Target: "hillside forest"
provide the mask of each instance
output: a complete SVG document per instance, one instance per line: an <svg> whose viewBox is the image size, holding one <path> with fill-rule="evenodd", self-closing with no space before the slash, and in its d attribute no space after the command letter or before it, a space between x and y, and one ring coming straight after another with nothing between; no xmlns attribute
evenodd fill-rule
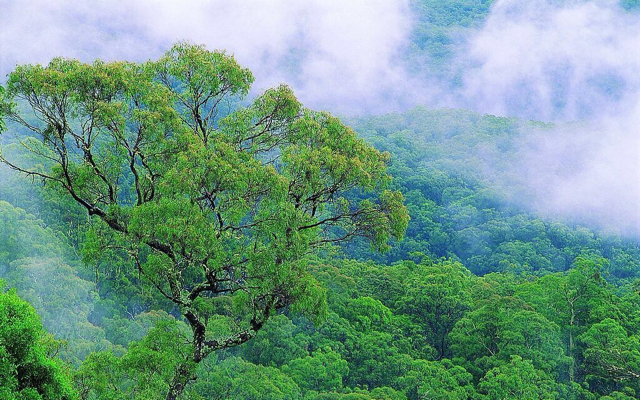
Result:
<svg viewBox="0 0 640 400"><path fill-rule="evenodd" d="M0 90L0 400L247 399L361 400L640 399L640 243L636 236L595 225L592 219L541 213L526 200L540 196L522 176L523 144L562 129L580 130L582 121L549 121L485 114L466 109L421 106L378 114L336 115L306 107L286 83L254 94L254 75L229 53L187 41L176 42L159 57L146 61L81 61L60 56L45 64L20 64L11 70ZM411 1L416 20L409 47L402 51L417 76L437 76L453 90L461 83L455 56L460 36L482 25L495 2L485 0ZM637 15L638 2L620 2L621 12Z"/></svg>

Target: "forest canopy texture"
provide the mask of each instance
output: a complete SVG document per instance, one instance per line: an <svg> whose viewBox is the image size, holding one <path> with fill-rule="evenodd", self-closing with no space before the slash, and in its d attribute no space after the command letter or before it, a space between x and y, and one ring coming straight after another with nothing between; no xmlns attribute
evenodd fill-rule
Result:
<svg viewBox="0 0 640 400"><path fill-rule="evenodd" d="M517 167L522 161L521 146L560 125L485 115L466 110L414 108L400 113L340 118L304 107L286 84L256 93L253 75L229 54L182 41L156 59L145 62L91 62L57 57L45 65L16 65L0 90L0 400L264 399L269 400L491 400L514 399L628 400L640 398L640 241L599 230L579 220L542 218L518 201L529 194ZM411 2L417 20L405 56L421 73L440 76L455 87L461 83L455 56L461 35L484 22L494 2L481 0L418 0ZM634 1L625 1L624 12L638 12Z"/></svg>

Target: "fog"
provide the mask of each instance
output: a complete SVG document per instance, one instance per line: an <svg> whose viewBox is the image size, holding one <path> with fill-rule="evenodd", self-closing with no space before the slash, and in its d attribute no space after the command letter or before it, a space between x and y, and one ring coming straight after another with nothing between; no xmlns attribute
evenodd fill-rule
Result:
<svg viewBox="0 0 640 400"><path fill-rule="evenodd" d="M616 1L603 0L589 1L517 0L500 0L493 5L490 14L482 28L471 35L458 61L463 68L463 83L460 93L459 105L486 113L515 116L545 121L593 118L613 114L618 115L634 111L640 90L640 14L624 11Z"/></svg>
<svg viewBox="0 0 640 400"><path fill-rule="evenodd" d="M528 132L520 147L517 168L521 180L511 186L528 188L519 199L522 204L545 216L576 218L604 228L640 235L640 170L638 165L640 109L640 13L623 11L617 0L496 0L484 22L476 28L461 30L456 52L446 64L459 79L456 84L415 71L416 64L410 64L411 36L415 21L410 1L326 0L259 1L198 0L179 2L141 0L133 2L100 1L52 2L33 0L1 2L0 13L4 18L0 30L0 74L4 76L18 63L45 63L55 56L75 57L87 61L97 58L143 61L158 56L175 41L187 40L230 52L256 74L255 92L284 81L292 86L304 104L342 114L400 112L415 105L466 108L482 113L556 122L558 128L542 133Z"/></svg>
<svg viewBox="0 0 640 400"><path fill-rule="evenodd" d="M539 132L525 132L514 167L520 180L509 187L527 188L527 193L512 193L514 199L540 214L555 218L574 220L617 233L640 235L640 25L640 14L624 12L615 1L568 2L503 0L495 3L485 25L466 43L469 49L462 91L467 101L462 105L480 112L558 122L555 129ZM577 119L580 123L563 123Z"/></svg>
<svg viewBox="0 0 640 400"><path fill-rule="evenodd" d="M18 63L45 63L55 56L73 57L88 62L96 58L141 61L157 57L173 43L182 39L204 44L213 49L226 49L257 76L256 92L281 82L292 85L305 104L340 113L384 113L422 104L473 109L479 112L549 121L587 118L619 112L637 98L640 88L640 18L638 14L624 11L617 0L499 0L494 3L486 20L476 29L461 30L455 55L443 66L459 73L459 84L453 85L418 71L411 54L427 64L429 60L411 48L411 35L416 21L409 0L379 1L295 0L266 1L194 0L183 2L141 0L124 3L112 0L100 1L49 2L41 0L3 2L0 6L3 22L0 32L0 75L5 76Z"/></svg>
<svg viewBox="0 0 640 400"><path fill-rule="evenodd" d="M257 0L239 2L224 0L196 0L180 2L142 0L133 2L101 1L48 2L41 0L3 2L0 7L3 23L0 29L0 74L5 75L18 63L45 63L55 56L73 57L88 61L98 58L109 60L122 59L141 61L156 57L177 41L184 40L206 45L211 49L223 49L234 55L240 63L250 68L256 76L255 90L262 90L282 82L290 84L305 104L314 107L346 112L387 111L400 101L402 90L408 88L406 76L396 57L407 44L412 27L408 0L395 1L281 0L277 1Z"/></svg>
<svg viewBox="0 0 640 400"><path fill-rule="evenodd" d="M514 168L519 181L514 185L505 184L506 188L525 187L528 193L511 193L514 200L540 214L556 219L575 221L613 233L619 233L640 238L640 114L637 108L620 118L607 117L588 123L561 125L549 131L525 134L522 140Z"/></svg>

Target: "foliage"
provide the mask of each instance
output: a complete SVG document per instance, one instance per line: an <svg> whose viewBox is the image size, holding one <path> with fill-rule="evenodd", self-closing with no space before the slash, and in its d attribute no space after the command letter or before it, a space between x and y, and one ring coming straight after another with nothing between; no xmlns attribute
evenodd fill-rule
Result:
<svg viewBox="0 0 640 400"><path fill-rule="evenodd" d="M457 398L634 398L638 392L636 373L637 333L640 328L640 295L629 274L637 256L633 243L598 236L596 232L535 218L491 199L469 172L452 179L444 161L425 170L415 166L413 156L392 146L395 162L390 166L399 188L405 191L412 218L406 240L381 257L373 256L366 247L350 245L304 258L304 269L327 294L325 323L317 324L288 307L268 319L250 342L220 352L196 365L188 361L193 340L180 310L143 276L119 246L128 243L120 236L108 236L109 227L91 222L83 246L106 252L87 269L73 255L74 241L65 244L64 225L51 225L9 204L0 204L5 223L4 277L38 308L48 329L68 344L58 348L58 355L75 364L82 362L74 376L82 399L162 398L169 393L175 371L183 367L186 374L199 377L185 386L182 398L384 399ZM210 337L232 335L226 314L239 304L220 300L194 304L209 317L207 327ZM431 124L452 124L447 112L431 114ZM44 203L39 215L48 218L61 203ZM368 134L382 149L393 139ZM502 120L492 121L485 141L496 135L491 126L502 126ZM488 273L480 276L472 274L465 264ZM47 189L33 196L56 196ZM483 126L482 117L469 126ZM450 217L457 222L444 227ZM489 218L478 223L478 214ZM439 251L451 258L438 258ZM477 238L488 240L480 246ZM359 262L343 255L359 257Z"/></svg>
<svg viewBox="0 0 640 400"><path fill-rule="evenodd" d="M478 386L480 393L484 395L482 398L491 399L498 399L513 398L533 400L534 399L553 399L560 398L558 393L555 389L556 384L550 377L543 372L536 370L530 360L523 360L518 356L513 356L512 360L508 364L504 364L489 371L487 373Z"/></svg>
<svg viewBox="0 0 640 400"><path fill-rule="evenodd" d="M636 241L586 228L580 221L556 221L542 218L527 211L518 199L535 195L524 186L517 167L520 155L518 149L525 139L525 134L547 129L549 125L479 114L464 110L430 110L419 107L404 113L354 119L350 122L368 141L380 149L391 153L393 162L389 169L394 178L394 186L404 193L411 216L406 239L395 245L390 252L380 255L374 254L356 241L346 246L348 257L387 263L415 258L411 254L422 253L436 259L443 257L458 260L475 274L482 275L493 272L542 275L552 272L567 271L578 256L599 256L609 261L601 273L610 280L624 285L639 277L636 265L640 264L640 248Z"/></svg>
<svg viewBox="0 0 640 400"><path fill-rule="evenodd" d="M182 367L181 363L188 355L191 350L187 340L190 332L186 325L172 318L159 320L141 341L129 343L129 349L123 356L117 357L110 351L91 353L81 366L77 372L75 378L83 399L124 399L133 398L140 399L159 398L167 395L176 369ZM188 368L195 368L195 364L191 364Z"/></svg>
<svg viewBox="0 0 640 400"><path fill-rule="evenodd" d="M306 255L324 245L364 236L376 250L387 250L389 238L402 238L409 218L400 192L385 189L390 179L385 170L389 157L368 145L335 117L303 108L287 86L270 89L246 107L234 108L229 104L247 95L254 76L222 51L211 52L200 46L179 42L159 60L142 64L122 62L84 64L76 60L57 58L46 65L20 65L9 76L2 107L9 120L29 130L32 136L20 144L43 162L44 169L0 157L10 168L54 186L61 197L72 199L96 218L84 250L85 261L98 261L105 252L125 254L128 263L176 307L192 328L193 353L177 369L166 398L174 400L194 377L190 370L210 353L243 343L254 337L274 310L288 307L317 316L323 315L324 292L305 270ZM36 118L33 122L13 101L27 105ZM365 196L359 198L350 193L358 190Z"/></svg>
<svg viewBox="0 0 640 400"><path fill-rule="evenodd" d="M124 62L84 64L76 60L56 59L47 66L19 66L10 77L6 90L0 87L0 112L7 117L2 157L14 170L0 169L0 275L16 290L0 294L0 398L72 398L93 399L318 399L331 400L504 399L632 399L640 395L640 272L639 243L580 226L577 222L544 220L520 207L506 181L522 196L513 168L522 132L548 129L550 125L477 114L470 111L413 109L405 113L351 119L360 137L337 118L304 108L286 86L271 89L251 100L245 99L254 77L229 55L181 42L156 61L141 64ZM493 2L473 0L411 2L420 19L408 50L414 66L426 61L455 86L458 66L452 61L457 40L482 22ZM45 334L34 311L17 294L34 305L51 337ZM22 174L45 185L27 185ZM66 368L73 368L74 389ZM620 4L633 10L632 0Z"/></svg>
<svg viewBox="0 0 640 400"><path fill-rule="evenodd" d="M0 292L0 397L4 399L63 400L77 399L77 395L73 386L66 367L48 354L53 348L54 343L49 340L34 309L25 301L19 298L13 289L8 292ZM0 286L4 287L4 282L0 281Z"/></svg>

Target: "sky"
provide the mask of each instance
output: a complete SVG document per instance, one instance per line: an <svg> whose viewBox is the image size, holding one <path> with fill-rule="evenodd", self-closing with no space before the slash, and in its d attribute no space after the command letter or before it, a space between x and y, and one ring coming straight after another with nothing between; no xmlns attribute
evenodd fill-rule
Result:
<svg viewBox="0 0 640 400"><path fill-rule="evenodd" d="M0 0L0 76L4 77L18 63L45 63L55 56L75 57L88 62L94 59L143 61L157 57L175 42L184 39L213 49L224 49L255 73L254 94L279 83L289 83L305 105L341 114L384 113L423 104L432 107L467 108L482 113L558 122L557 128L544 134L527 134L521 145L521 179L535 195L522 201L539 214L585 218L602 227L616 227L640 236L640 60L640 12L625 12L616 0L496 0L485 21L476 28L463 30L458 48L446 67L459 72L457 86L415 73L408 59L415 20L409 0L271 0L99 1Z"/></svg>

